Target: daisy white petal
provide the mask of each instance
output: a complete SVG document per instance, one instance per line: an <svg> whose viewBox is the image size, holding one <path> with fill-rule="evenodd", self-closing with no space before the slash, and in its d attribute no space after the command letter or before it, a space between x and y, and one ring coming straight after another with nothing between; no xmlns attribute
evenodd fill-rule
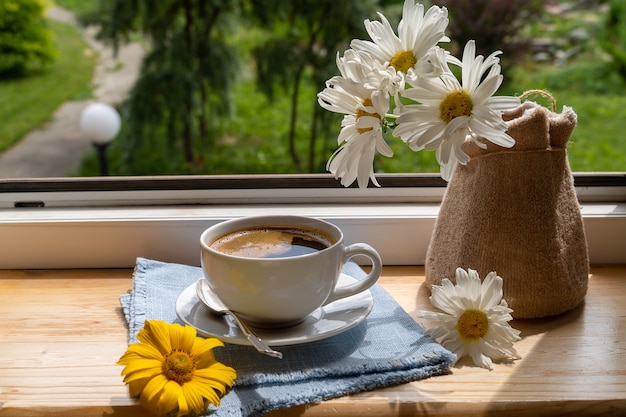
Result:
<svg viewBox="0 0 626 417"><path fill-rule="evenodd" d="M457 361L467 355L469 346L459 339L451 338L449 333L441 339L441 344L447 349L455 354Z"/></svg>
<svg viewBox="0 0 626 417"><path fill-rule="evenodd" d="M483 351L486 350L484 346L479 346L481 344L477 343L469 346L468 353L471 358L476 366L478 366L489 369L489 370L493 370L493 364L491 359L487 356L483 354Z"/></svg>
<svg viewBox="0 0 626 417"><path fill-rule="evenodd" d="M452 163L443 164L443 166L440 162L440 171L442 179L449 182L453 175L456 164L457 161L452 161ZM450 146L452 145L444 142L443 145L446 146ZM437 155L439 154L439 150L443 148L438 148L437 151ZM440 157L436 159L440 160Z"/></svg>
<svg viewBox="0 0 626 417"><path fill-rule="evenodd" d="M487 105L491 108L497 110L503 111L505 110L509 110L515 107L520 104L520 100L516 97L506 96L493 96L485 101L485 105Z"/></svg>
<svg viewBox="0 0 626 417"><path fill-rule="evenodd" d="M485 278L480 288L481 291L480 296L480 303L479 308L482 310L488 310L498 305L502 297L499 295L503 293L502 292L503 280L492 270Z"/></svg>
<svg viewBox="0 0 626 417"><path fill-rule="evenodd" d="M436 149L441 141L444 129L444 126L441 124L433 124L433 125L424 130L420 136L416 137L412 142L410 139L408 143L412 150L417 150L426 148L432 144L436 145L429 147Z"/></svg>
<svg viewBox="0 0 626 417"><path fill-rule="evenodd" d="M360 188L366 188L370 179L375 186L379 186L374 174L372 165L377 141L376 136L379 134L371 132L358 133L355 126L345 128L350 130L350 134L348 140L332 155L327 164L327 170L335 175L336 178L341 178L341 184L347 187L356 180ZM387 149L383 150L388 153Z"/></svg>
<svg viewBox="0 0 626 417"><path fill-rule="evenodd" d="M385 16L379 13L380 21L365 21L365 27L372 41L353 40L350 45L353 49L366 52L380 62L393 67L399 72L407 74L411 68L419 75L429 76L437 74L423 73L422 71L433 71L437 68L430 66L424 66L420 64L428 61L430 49L440 42L449 41L444 32L448 24L448 13L445 7L433 6L424 14L424 6L412 0L406 0L403 7L403 15L398 27L398 36L394 33L393 29Z"/></svg>
<svg viewBox="0 0 626 417"><path fill-rule="evenodd" d="M398 136L413 149L421 149L416 144L433 144L434 131L439 131L443 122L444 128L441 137L437 144L437 159L440 165L443 179L449 180L457 163L466 164L470 158L462 150L462 145L468 137L473 141L477 135L500 146L509 147L514 144L513 138L506 134L507 126L502 119L501 112L519 105L520 99L513 97L494 98L493 95L502 83L499 61L499 51L489 55L486 59L482 56L476 56L476 49L474 41L469 41L464 48L461 64L462 74L460 84L447 66L452 60L446 59L442 50L435 48L430 55L438 57L437 61L445 68L441 77L429 78L406 79L413 88L401 92L402 97L415 101L415 104L408 104L396 110L398 117L398 123L408 125L395 128L393 134ZM420 115L414 108L427 107L438 115L428 120L421 119L418 124L415 120L416 115ZM434 130L424 128L423 123L429 123ZM427 131L429 137L421 138Z"/></svg>
<svg viewBox="0 0 626 417"><path fill-rule="evenodd" d="M378 152L382 155L386 157L392 157L393 155L393 151L382 135L377 135L375 139L375 147Z"/></svg>
<svg viewBox="0 0 626 417"><path fill-rule="evenodd" d="M467 273L467 280L465 286L471 307L472 308L480 308L480 301L482 297L482 286L480 278L477 271L468 268ZM465 271L461 268L458 268L457 271ZM457 285L461 285L457 281Z"/></svg>
<svg viewBox="0 0 626 417"><path fill-rule="evenodd" d="M498 89L502 82L503 78L500 74L500 76L491 76L486 78L484 82L476 87L473 96L473 101L477 103L483 103L494 94Z"/></svg>
<svg viewBox="0 0 626 417"><path fill-rule="evenodd" d="M431 303L436 307L453 316L456 312L463 309L463 305L459 302L459 298L455 296L451 296L451 293L455 291L453 284L447 279L442 282L442 286L432 287Z"/></svg>
<svg viewBox="0 0 626 417"><path fill-rule="evenodd" d="M327 88L318 94L318 101L323 108L332 111L345 114L342 123L342 128L338 137L339 148L330 157L326 167L337 178L341 178L342 185L349 186L356 180L361 188L366 188L370 179L374 185L379 186L373 173L373 161L377 151L386 156L392 156L393 152L384 140L382 129L384 122L384 118L389 109L389 96L387 91L368 88L368 84L372 81L370 76L374 70L373 61L365 54L359 51L347 50L342 57L338 57L337 64L340 69L342 76L334 77L327 81Z"/></svg>
<svg viewBox="0 0 626 417"><path fill-rule="evenodd" d="M508 322L512 319L510 310L502 298L502 279L494 272L489 273L482 283L477 271L458 268L455 274L456 285L447 279L443 279L440 286L432 286L431 304L444 312L419 312L418 317L433 321L439 322L438 326L426 329L426 333L438 340L445 347L453 352L458 359L468 354L477 366L493 369L493 361L521 359L520 355L513 347L514 342L520 340L519 331L511 327Z"/></svg>

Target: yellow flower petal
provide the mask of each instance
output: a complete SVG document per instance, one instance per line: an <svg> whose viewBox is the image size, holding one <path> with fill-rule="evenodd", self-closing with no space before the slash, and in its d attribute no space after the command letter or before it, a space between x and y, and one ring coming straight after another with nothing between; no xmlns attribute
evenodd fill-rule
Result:
<svg viewBox="0 0 626 417"><path fill-rule="evenodd" d="M129 346L127 350L118 361L118 364L123 365L135 360L146 359L157 359L162 360L163 356L155 346L149 345L145 343L136 343Z"/></svg>
<svg viewBox="0 0 626 417"><path fill-rule="evenodd" d="M194 385L194 389L198 390L202 397L212 404L216 406L220 406L220 397L224 394L225 390L224 386L217 384L220 388L219 390L213 388L208 384L204 382Z"/></svg>
<svg viewBox="0 0 626 417"><path fill-rule="evenodd" d="M141 357L149 359L153 359L162 360L163 356L159 350L154 346L149 344L143 343L134 343L128 347L128 352L133 353Z"/></svg>
<svg viewBox="0 0 626 417"><path fill-rule="evenodd" d="M145 321L144 327L138 332L137 337L141 342L146 343L155 347L164 355L168 354L172 349L170 338L170 326L165 322L158 320L151 320L149 321Z"/></svg>
<svg viewBox="0 0 626 417"><path fill-rule="evenodd" d="M145 369L134 372L126 375L122 382L128 383L140 379L147 379L152 378L162 373L161 367L155 367L153 368Z"/></svg>
<svg viewBox="0 0 626 417"><path fill-rule="evenodd" d="M127 375L139 371L156 368L161 369L162 365L162 362L157 360L151 359L144 359L142 358L129 363L124 368L121 373L123 375Z"/></svg>
<svg viewBox="0 0 626 417"><path fill-rule="evenodd" d="M127 351L122 356L118 361L117 364L120 365L125 365L135 360L145 359L136 353Z"/></svg>
<svg viewBox="0 0 626 417"><path fill-rule="evenodd" d="M208 350L208 351L201 352L203 351L198 351L198 353L194 355L195 359L197 363L197 368L205 368L210 366L214 363L216 363L216 360L214 354L211 350Z"/></svg>
<svg viewBox="0 0 626 417"><path fill-rule="evenodd" d="M147 377L149 378L144 378L127 382L129 389L129 393L131 397L139 397L147 383L153 378L151 377Z"/></svg>
<svg viewBox="0 0 626 417"><path fill-rule="evenodd" d="M167 414L178 408L178 416L189 414L189 409L181 387L179 384L173 381L169 381L164 388L159 404L159 414Z"/></svg>
<svg viewBox="0 0 626 417"><path fill-rule="evenodd" d="M191 353L195 338L196 338L196 331L194 327L188 326L183 326L176 324L170 325L170 337L171 345L172 349L177 349L181 350L185 352Z"/></svg>
<svg viewBox="0 0 626 417"><path fill-rule="evenodd" d="M196 413L200 413L205 410L205 405L203 395L203 393L207 391L203 389L202 385L196 382L190 381L190 382L183 384L181 388L182 388L183 395L187 403L190 410Z"/></svg>
<svg viewBox="0 0 626 417"><path fill-rule="evenodd" d="M237 376L236 372L234 369L217 362L211 367L197 370L194 374L194 379L198 379L203 383L208 384L222 393L225 391L224 386L232 386Z"/></svg>
<svg viewBox="0 0 626 417"><path fill-rule="evenodd" d="M226 393L227 389L227 385L222 381L210 378L204 378L197 376L190 382L195 382L198 388L203 394L205 398L215 405L219 405L220 397Z"/></svg>
<svg viewBox="0 0 626 417"><path fill-rule="evenodd" d="M218 347L222 347L224 346L223 342L216 338L211 338L203 339L197 337L194 343L190 352L194 357L198 357L202 354L212 354L211 349Z"/></svg>
<svg viewBox="0 0 626 417"><path fill-rule="evenodd" d="M165 376L160 374L153 378L149 380L141 394L141 398L150 404L154 403L154 407L156 407L158 403L159 397L163 389L168 382L170 382Z"/></svg>

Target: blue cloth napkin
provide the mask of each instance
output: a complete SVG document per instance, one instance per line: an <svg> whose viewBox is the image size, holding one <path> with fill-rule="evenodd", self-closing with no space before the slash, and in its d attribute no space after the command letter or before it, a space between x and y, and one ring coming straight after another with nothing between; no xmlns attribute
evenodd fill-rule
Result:
<svg viewBox="0 0 626 417"><path fill-rule="evenodd" d="M241 417L260 416L273 410L320 401L448 373L455 356L423 333L423 329L412 319L382 287L377 284L371 288L375 306L366 319L356 327L326 339L306 344L279 347L284 359L272 358L259 354L252 347L228 344L214 350L216 358L221 362L236 369L238 377L232 390L224 396L219 407L211 410L213 417L229 416ZM129 328L129 343L137 343L136 334L143 326L145 320L161 320L181 323L175 312L175 303L180 293L203 275L202 270L196 267L138 258L133 277L133 287L131 293L121 295L120 299ZM361 280L366 274L355 264L349 263L343 268L343 273Z"/></svg>

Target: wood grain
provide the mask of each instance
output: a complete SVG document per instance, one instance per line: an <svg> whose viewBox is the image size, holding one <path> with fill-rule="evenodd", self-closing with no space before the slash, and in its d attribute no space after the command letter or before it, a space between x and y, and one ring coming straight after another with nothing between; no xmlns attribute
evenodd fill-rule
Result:
<svg viewBox="0 0 626 417"><path fill-rule="evenodd" d="M415 416L626 416L626 266L596 266L591 269L590 286L584 305L570 312L554 318L535 320L515 320L512 325L521 330L523 339L515 345L524 359L508 364L496 364L494 371L477 368L464 359L447 375L316 404L274 412L271 416ZM134 399L129 398L116 361L126 349L127 331L117 297L131 288L131 270L0 270L0 416L146 416ZM427 292L422 285L424 272L422 267L385 267L381 283L413 317L418 310L431 309Z"/></svg>

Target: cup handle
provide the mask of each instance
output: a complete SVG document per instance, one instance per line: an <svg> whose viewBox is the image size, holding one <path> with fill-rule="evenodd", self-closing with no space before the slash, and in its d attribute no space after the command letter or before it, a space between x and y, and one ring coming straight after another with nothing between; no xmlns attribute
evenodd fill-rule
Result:
<svg viewBox="0 0 626 417"><path fill-rule="evenodd" d="M334 301L351 296L360 292L364 291L376 283L382 272L382 261L380 256L376 250L370 245L363 243L355 243L344 248L343 265L355 256L361 255L370 259L371 263L371 269L368 275L363 279L352 284L335 288L323 305L326 305Z"/></svg>

